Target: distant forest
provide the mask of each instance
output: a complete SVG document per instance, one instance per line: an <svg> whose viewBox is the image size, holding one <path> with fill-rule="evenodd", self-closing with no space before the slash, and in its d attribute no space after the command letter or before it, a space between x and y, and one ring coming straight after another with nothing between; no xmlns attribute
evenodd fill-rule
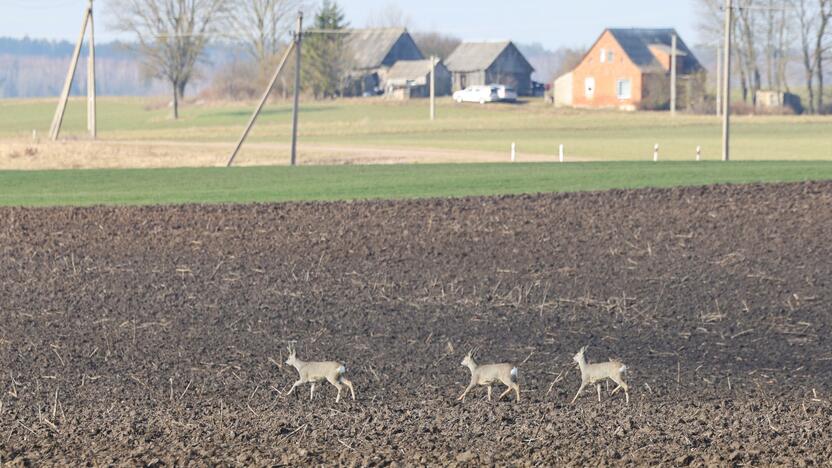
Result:
<svg viewBox="0 0 832 468"><path fill-rule="evenodd" d="M0 37L0 98L22 98L58 96L62 87L74 47L70 42L26 38L20 39ZM98 93L102 95L119 96L142 96L166 94L167 90L162 82L147 76L136 53L131 50L128 44L117 42L96 44L97 78ZM210 48L202 65L200 77L189 90L193 95L206 86L216 69L230 60L237 53L231 46L215 46ZM72 90L73 96L86 93L86 60L88 51L86 45L82 50Z"/></svg>

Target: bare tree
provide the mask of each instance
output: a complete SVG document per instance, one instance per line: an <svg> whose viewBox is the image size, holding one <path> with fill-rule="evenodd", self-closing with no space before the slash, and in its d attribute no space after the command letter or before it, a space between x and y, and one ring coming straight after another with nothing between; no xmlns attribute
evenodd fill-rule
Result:
<svg viewBox="0 0 832 468"><path fill-rule="evenodd" d="M828 57L830 49L830 21L832 21L832 0L792 0L792 4L796 12L795 16L799 26L800 46L808 97L810 113L823 112L824 100L823 101L824 75L823 66Z"/></svg>
<svg viewBox="0 0 832 468"><path fill-rule="evenodd" d="M413 35L414 40L422 53L426 56L436 56L444 60L463 42L457 37L437 32L420 32Z"/></svg>
<svg viewBox="0 0 832 468"><path fill-rule="evenodd" d="M744 77L743 84L743 100L748 102L749 92L752 103L756 102L756 92L761 89L761 75L758 60L758 42L759 44L757 21L761 10L757 10L760 0L746 0L738 7L737 20L737 30L738 53L741 77Z"/></svg>
<svg viewBox="0 0 832 468"><path fill-rule="evenodd" d="M410 27L412 22L410 17L400 8L394 3L388 2L379 10L372 12L367 20L367 27L374 28L406 28Z"/></svg>
<svg viewBox="0 0 832 468"><path fill-rule="evenodd" d="M275 56L285 47L285 43L289 36L297 12L306 3L302 0L231 0L232 11L229 16L229 22L233 32L245 41L248 52L257 63L262 76L267 75Z"/></svg>
<svg viewBox="0 0 832 468"><path fill-rule="evenodd" d="M116 20L116 29L136 35L137 48L143 57L146 69L155 77L168 81L172 88L173 96L173 118L178 119L179 99L184 96L187 85L194 75L197 63L211 37L218 33L219 20L228 12L228 0L110 0L110 8Z"/></svg>
<svg viewBox="0 0 832 468"><path fill-rule="evenodd" d="M832 0L818 0L818 28L815 40L815 54L814 58L816 70L815 70L818 83L817 98L817 112L822 113L826 111L824 104L824 62L829 59L829 53L832 48L829 37L832 33L830 30L830 21L832 21Z"/></svg>

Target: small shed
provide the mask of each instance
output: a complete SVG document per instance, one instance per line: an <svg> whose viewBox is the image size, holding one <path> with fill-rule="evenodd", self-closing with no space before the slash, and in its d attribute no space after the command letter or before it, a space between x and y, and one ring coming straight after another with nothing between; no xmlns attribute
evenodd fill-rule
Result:
<svg viewBox="0 0 832 468"><path fill-rule="evenodd" d="M531 76L534 71L533 67L514 44L510 41L497 41L495 42L468 42L460 44L446 60L446 66L452 74L453 84L453 90L459 90L474 85L500 84L514 88L519 95L527 96L532 94L532 83Z"/></svg>
<svg viewBox="0 0 832 468"><path fill-rule="evenodd" d="M787 109L796 114L801 114L804 110L799 96L792 93L773 90L757 90L755 97L755 101L757 109L761 109L769 111L774 110L783 110Z"/></svg>
<svg viewBox="0 0 832 468"><path fill-rule="evenodd" d="M385 95L391 98L402 99L430 97L430 82L431 60L402 60L397 62L389 70L387 74ZM448 96L451 92L451 74L444 64L440 60L436 66L436 96Z"/></svg>

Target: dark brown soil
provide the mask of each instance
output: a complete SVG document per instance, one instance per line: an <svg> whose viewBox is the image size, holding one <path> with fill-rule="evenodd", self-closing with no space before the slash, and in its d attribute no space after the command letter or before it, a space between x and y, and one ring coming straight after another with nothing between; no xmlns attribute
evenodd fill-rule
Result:
<svg viewBox="0 0 832 468"><path fill-rule="evenodd" d="M243 465L331 463L353 464L512 463L530 464L829 465L832 452L832 182L419 201L74 209L0 209L0 462L13 464L184 464L188 461ZM306 385L297 396L284 396L297 374L283 363L286 340L297 340L300 357L343 360L359 399L334 404L334 389L325 383L310 403ZM519 365L523 402L488 403L479 387L464 405L455 401L470 377L459 361L475 345L482 361L509 361ZM618 395L598 403L591 388L571 406L580 378L571 357L584 344L592 361L620 358L630 367L630 406Z"/></svg>

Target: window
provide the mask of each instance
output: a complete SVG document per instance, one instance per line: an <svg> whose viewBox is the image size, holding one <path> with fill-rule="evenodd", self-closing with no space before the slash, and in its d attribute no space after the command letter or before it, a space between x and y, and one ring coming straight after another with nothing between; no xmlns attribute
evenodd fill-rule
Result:
<svg viewBox="0 0 832 468"><path fill-rule="evenodd" d="M627 79L620 79L616 81L616 94L619 99L623 100L627 99L631 99L631 80Z"/></svg>
<svg viewBox="0 0 832 468"><path fill-rule="evenodd" d="M611 50L607 52L607 61L611 63L615 62L614 61L614 52Z"/></svg>
<svg viewBox="0 0 832 468"><path fill-rule="evenodd" d="M594 94L595 86L595 81L594 77L588 77L586 78L585 79L585 97L589 99L593 98Z"/></svg>
<svg viewBox="0 0 832 468"><path fill-rule="evenodd" d="M605 63L607 57L607 53L606 49L602 48L600 52L600 63Z"/></svg>

